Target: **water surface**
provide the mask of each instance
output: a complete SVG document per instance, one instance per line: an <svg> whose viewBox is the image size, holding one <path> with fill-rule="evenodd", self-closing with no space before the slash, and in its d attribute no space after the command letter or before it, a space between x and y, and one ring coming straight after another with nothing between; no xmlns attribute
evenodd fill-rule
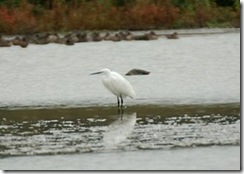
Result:
<svg viewBox="0 0 244 174"><path fill-rule="evenodd" d="M44 156L24 157L18 157L8 158L1 160L0 167L1 169L10 170L27 170L25 169L34 170L108 170L195 170L240 170L240 148L235 146L227 146L223 147L212 147L190 148L163 151L161 150L144 150L142 154L140 151L98 153L89 153L69 155Z"/></svg>
<svg viewBox="0 0 244 174"><path fill-rule="evenodd" d="M219 145L240 145L240 125L239 104L214 105L168 106L136 106L124 109L123 113L117 111L117 107L91 108L62 108L10 110L0 110L0 116L1 123L0 128L0 156L39 155L50 154L48 155L90 152L145 150L148 149L160 149L165 150L174 148Z"/></svg>
<svg viewBox="0 0 244 174"><path fill-rule="evenodd" d="M197 35L181 36L181 38L176 40L169 40L163 37L154 41L134 41L108 42L110 41L81 43L70 46L56 44L40 45L30 45L26 50L19 47L1 48L0 67L0 107L21 106L80 105L84 106L109 105L116 103L116 98L107 91L102 85L99 76L89 76L90 73L106 67L123 74L127 73L131 68L139 68L147 70L151 72L149 76L134 76L126 77L135 89L137 96L135 100L129 100L124 101L129 105L144 104L174 104L219 103L227 103L240 102L240 33L226 33L228 34Z"/></svg>
<svg viewBox="0 0 244 174"><path fill-rule="evenodd" d="M0 168L5 170L26 169L114 169L120 169L133 170L148 169L170 170L174 169L187 170L195 169L210 170L240 170L240 164L240 32L232 32L232 33L180 35L180 39L174 40L168 40L162 37L154 41L108 42L104 41L97 43L93 42L76 44L71 46L53 44L43 45L31 45L24 49L19 47L1 48L0 69ZM126 107L121 113L116 106L117 99L104 88L98 76L92 76L88 74L106 67L123 74L134 68L139 68L151 71L150 75L144 76L126 76L138 94L135 99L125 98Z"/></svg>

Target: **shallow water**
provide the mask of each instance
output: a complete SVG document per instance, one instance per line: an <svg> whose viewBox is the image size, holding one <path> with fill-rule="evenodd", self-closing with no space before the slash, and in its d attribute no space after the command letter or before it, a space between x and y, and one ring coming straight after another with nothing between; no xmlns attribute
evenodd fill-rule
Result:
<svg viewBox="0 0 244 174"><path fill-rule="evenodd" d="M199 35L183 35L177 40L168 40L162 37L155 41L146 41L83 43L70 46L50 44L41 46L31 45L25 49L17 47L1 48L0 71L0 168L5 170L26 169L117 169L138 170L142 169L179 170L195 169L204 170L240 170L240 33L230 33ZM89 73L99 70L105 67L110 68L122 74L133 68L140 68L150 71L150 75L144 76L127 76L138 96L134 99L125 99L126 108L122 111L118 111L116 105L116 97L107 92L100 81L100 76L89 76ZM98 165L87 163L87 161L98 161ZM149 158L153 162L149 163L142 158ZM135 163L128 163L125 159L131 159ZM80 166L80 162L85 163L85 166ZM24 161L28 161L27 165L23 165ZM189 165L188 160L195 165ZM101 162L102 157L107 159Z"/></svg>
<svg viewBox="0 0 244 174"><path fill-rule="evenodd" d="M0 126L0 168L6 170L108 170L240 170L240 117L239 112L240 108L239 104L216 104L214 105L179 105L159 106L155 105L141 106L131 106L124 109L123 113L118 111L116 107L96 107L74 108L49 108L13 110L3 109L0 112L0 120L2 120Z"/></svg>
<svg viewBox="0 0 244 174"><path fill-rule="evenodd" d="M117 113L116 107L106 107L102 108L98 107L78 108L62 108L10 110L0 110L0 116L1 121L0 130L0 155L4 157L20 155L43 155L47 154L52 155L59 154L92 152L117 151L145 150L150 149L169 149L183 147L189 147L219 145L240 145L240 125L239 104L223 104L221 105L204 105L162 106L136 106L124 109L123 113Z"/></svg>

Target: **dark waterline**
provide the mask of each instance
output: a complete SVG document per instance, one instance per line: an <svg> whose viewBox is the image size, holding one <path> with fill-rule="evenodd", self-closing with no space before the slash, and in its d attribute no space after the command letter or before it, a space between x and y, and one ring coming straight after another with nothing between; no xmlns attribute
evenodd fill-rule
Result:
<svg viewBox="0 0 244 174"><path fill-rule="evenodd" d="M32 107L12 107L0 108L0 120L5 119L3 118L9 119L13 119L17 121L41 119L48 119L46 120L53 119L63 117L69 118L69 119L81 117L84 118L88 118L96 116L104 117L118 114L118 108L115 106L93 106L89 107L75 106L51 106L47 107L43 106L39 107L35 107L31 106ZM197 104L187 105L139 105L129 106L124 108L124 112L130 113L135 111L140 117L144 117L152 115L159 115L163 117L177 116L186 114L190 116L203 115L212 115L216 114L227 115L240 115L240 103L225 103L223 104L205 104L201 105Z"/></svg>

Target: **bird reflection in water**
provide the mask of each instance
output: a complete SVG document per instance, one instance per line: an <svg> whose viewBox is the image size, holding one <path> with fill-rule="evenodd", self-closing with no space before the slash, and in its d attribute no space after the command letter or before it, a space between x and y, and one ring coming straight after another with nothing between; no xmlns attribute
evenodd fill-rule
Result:
<svg viewBox="0 0 244 174"><path fill-rule="evenodd" d="M136 122L136 112L135 112L131 114L123 114L123 110L121 110L118 118L116 114L116 116L118 119L108 126L108 127L103 136L104 149L115 149L124 141L129 137L133 130Z"/></svg>
<svg viewBox="0 0 244 174"><path fill-rule="evenodd" d="M121 118L119 119L123 119L124 108L122 107L118 107L118 116Z"/></svg>

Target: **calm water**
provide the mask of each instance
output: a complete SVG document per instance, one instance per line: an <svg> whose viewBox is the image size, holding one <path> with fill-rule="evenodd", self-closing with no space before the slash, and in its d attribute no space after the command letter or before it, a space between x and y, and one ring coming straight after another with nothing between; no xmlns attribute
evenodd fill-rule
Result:
<svg viewBox="0 0 244 174"><path fill-rule="evenodd" d="M240 33L232 33L212 34L202 35L198 34L181 36L179 40L168 40L163 37L155 41L107 42L91 43L80 43L73 46L58 45L52 44L39 46L31 45L25 49L17 47L1 48L0 69L0 168L5 170L26 169L112 169L141 170L139 169L183 170L187 169L218 170L224 169L240 170ZM135 89L137 95L136 99L125 99L126 107L123 112L118 112L116 105L116 98L103 87L99 76L89 76L89 73L99 70L106 67L123 74L133 68L141 68L152 72L147 76L132 76L126 77ZM134 161L133 165L126 160Z"/></svg>
<svg viewBox="0 0 244 174"><path fill-rule="evenodd" d="M141 68L152 72L147 76L134 76L126 77L135 89L137 96L135 100L129 99L125 102L132 105L139 104L172 104L221 103L240 102L240 33L229 33L225 34L199 35L183 36L177 40L170 40L163 38L154 41L110 42L98 42L80 43L73 46L69 46L56 44L42 45L30 45L26 50L19 47L1 48L0 67L0 106L24 106L77 105L81 106L102 105L110 105L116 103L116 98L109 93L102 85L99 76L89 76L89 73L99 70L106 67L123 74L133 68Z"/></svg>
<svg viewBox="0 0 244 174"><path fill-rule="evenodd" d="M240 169L240 148L234 146L222 147L206 147L185 149L167 150L154 150L134 151L115 152L99 153L88 153L69 155L44 156L22 157L17 157L7 158L1 161L0 165L1 169L24 170L28 169L31 170L102 170L236 170Z"/></svg>

